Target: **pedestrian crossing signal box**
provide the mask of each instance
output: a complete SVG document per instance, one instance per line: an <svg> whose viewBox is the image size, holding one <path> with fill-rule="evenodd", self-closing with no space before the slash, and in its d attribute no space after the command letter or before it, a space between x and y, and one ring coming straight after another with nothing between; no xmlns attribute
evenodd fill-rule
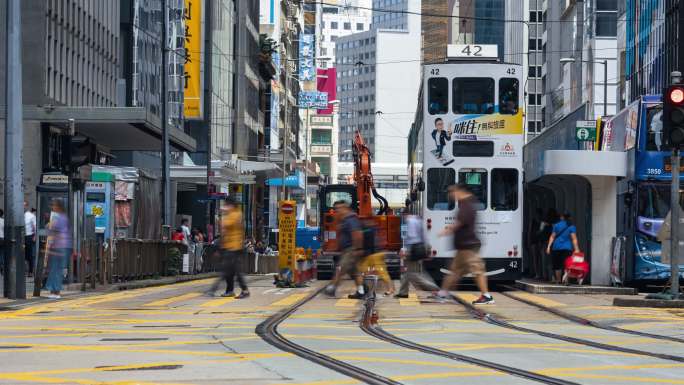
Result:
<svg viewBox="0 0 684 385"><path fill-rule="evenodd" d="M296 244L296 233L297 223L296 212L297 206L295 201L289 200L279 202L278 222L279 236L278 242L279 262L279 269L289 269L294 271L296 266L295 254Z"/></svg>

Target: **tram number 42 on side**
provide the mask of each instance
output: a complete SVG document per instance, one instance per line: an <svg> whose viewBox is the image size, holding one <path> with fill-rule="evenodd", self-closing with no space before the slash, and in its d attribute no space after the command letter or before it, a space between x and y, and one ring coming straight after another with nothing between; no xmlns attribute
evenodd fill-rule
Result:
<svg viewBox="0 0 684 385"><path fill-rule="evenodd" d="M517 269L518 267L518 261L512 261L509 263L509 267L513 269Z"/></svg>

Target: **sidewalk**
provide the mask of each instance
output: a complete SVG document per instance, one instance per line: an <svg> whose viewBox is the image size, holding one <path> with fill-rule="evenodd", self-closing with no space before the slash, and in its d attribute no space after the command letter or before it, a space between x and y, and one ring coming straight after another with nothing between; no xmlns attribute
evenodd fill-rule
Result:
<svg viewBox="0 0 684 385"><path fill-rule="evenodd" d="M89 285L86 286L86 291L81 291L82 283L65 284L62 293L62 297L70 297L126 290L130 290L148 287L162 286L171 284L204 279L215 277L218 273L207 273L191 275L183 275L144 280L116 283L104 286L98 285L95 289L91 289ZM45 297L33 297L34 282L32 278L27 278L26 287L27 299L22 299L16 300L0 297L0 311L30 303L35 303L49 300ZM0 276L0 291L4 284L4 276Z"/></svg>

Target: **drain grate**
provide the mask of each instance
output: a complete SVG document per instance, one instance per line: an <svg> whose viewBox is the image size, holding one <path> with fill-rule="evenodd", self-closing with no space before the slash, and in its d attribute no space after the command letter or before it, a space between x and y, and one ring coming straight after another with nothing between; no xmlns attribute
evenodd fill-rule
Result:
<svg viewBox="0 0 684 385"><path fill-rule="evenodd" d="M120 341L124 342L143 341L165 341L169 339L170 338L103 338L99 341L105 342L109 342Z"/></svg>
<svg viewBox="0 0 684 385"><path fill-rule="evenodd" d="M155 366L147 366L139 367L123 368L115 366L99 366L95 369L103 369L106 371L137 371L160 370L171 370L178 369L183 367L183 365L159 365Z"/></svg>

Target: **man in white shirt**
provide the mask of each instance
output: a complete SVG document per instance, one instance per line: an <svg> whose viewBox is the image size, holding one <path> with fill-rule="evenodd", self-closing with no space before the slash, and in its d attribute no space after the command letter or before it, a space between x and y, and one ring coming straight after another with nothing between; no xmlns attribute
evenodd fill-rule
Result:
<svg viewBox="0 0 684 385"><path fill-rule="evenodd" d="M409 284L413 284L416 287L424 290L435 291L439 290L439 288L431 277L427 273L423 272L422 261L429 258L424 239L422 219L405 211L403 216L407 229L406 236L404 239L404 249L402 253L404 261L404 266L406 270L402 275L399 293L394 297L401 298L408 298L409 294Z"/></svg>
<svg viewBox="0 0 684 385"><path fill-rule="evenodd" d="M190 245L191 233L189 225L189 220L184 218L181 222L181 228L184 236L184 240L183 242L184 244L189 246Z"/></svg>
<svg viewBox="0 0 684 385"><path fill-rule="evenodd" d="M25 259L28 266L28 272L29 276L33 276L34 270L35 253L34 250L35 240L37 225L36 221L36 217L31 211L27 202L25 200L24 204L25 238Z"/></svg>

